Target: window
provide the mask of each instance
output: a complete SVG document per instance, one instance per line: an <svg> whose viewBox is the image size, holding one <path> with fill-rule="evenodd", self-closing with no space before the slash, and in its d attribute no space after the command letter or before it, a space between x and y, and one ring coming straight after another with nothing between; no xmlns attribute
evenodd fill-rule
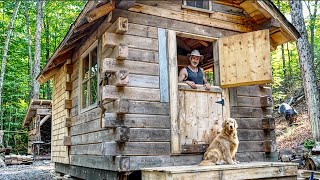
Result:
<svg viewBox="0 0 320 180"><path fill-rule="evenodd" d="M211 0L184 0L184 5L198 8L210 10L211 2Z"/></svg>
<svg viewBox="0 0 320 180"><path fill-rule="evenodd" d="M89 48L89 51L83 55L81 61L82 61L81 72L81 109L83 109L88 108L88 107L97 103L98 95L98 75L97 77L98 69L98 55L97 46L95 45L93 49Z"/></svg>

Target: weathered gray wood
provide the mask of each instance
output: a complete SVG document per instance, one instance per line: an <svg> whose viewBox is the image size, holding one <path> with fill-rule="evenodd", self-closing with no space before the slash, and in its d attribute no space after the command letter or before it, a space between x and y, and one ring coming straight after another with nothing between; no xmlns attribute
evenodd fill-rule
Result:
<svg viewBox="0 0 320 180"><path fill-rule="evenodd" d="M87 155L70 155L70 164L83 167L87 167L92 168L109 170L118 171L119 166L118 165L114 160L114 157L110 156L105 156Z"/></svg>
<svg viewBox="0 0 320 180"><path fill-rule="evenodd" d="M156 51L146 50L131 48L128 47L128 57L125 59L132 61L138 61L145 62L156 63L159 61L158 58L158 52ZM106 54L109 52L106 50L104 51L102 51L102 56L101 54L102 59L107 58L115 58L116 55L115 52L112 51L110 54Z"/></svg>
<svg viewBox="0 0 320 180"><path fill-rule="evenodd" d="M236 152L264 152L264 148L263 145L264 141L240 141L238 151Z"/></svg>
<svg viewBox="0 0 320 180"><path fill-rule="evenodd" d="M109 46L113 47L118 45L120 44L124 44L128 46L128 47L142 49L148 50L152 50L157 51L158 49L158 44L157 40L150 38L133 36L131 35L121 35L107 32L103 34L102 39L102 46Z"/></svg>
<svg viewBox="0 0 320 180"><path fill-rule="evenodd" d="M229 92L230 106L238 106L237 99L237 89L235 88L229 88Z"/></svg>
<svg viewBox="0 0 320 180"><path fill-rule="evenodd" d="M36 115L43 115L41 116L51 115L52 111L51 109L37 109L36 111Z"/></svg>
<svg viewBox="0 0 320 180"><path fill-rule="evenodd" d="M167 45L167 33L165 29L159 28L158 29L158 42L159 48L158 46L159 52L159 62L160 80L160 101L163 102L169 102L169 86L168 81L169 83L168 64Z"/></svg>
<svg viewBox="0 0 320 180"><path fill-rule="evenodd" d="M128 108L129 108L127 112L129 114L145 114L164 115L168 115L169 113L169 107L168 103L153 102L143 101L128 100ZM117 102L110 102L106 104L103 104L107 111L106 110L107 113L114 112L118 111Z"/></svg>
<svg viewBox="0 0 320 180"><path fill-rule="evenodd" d="M159 88L159 78L158 76L140 75L134 74L130 74L129 77L129 81L126 85L126 87L135 87L152 88ZM108 84L111 85L116 84L117 79L115 75L112 74L110 78L109 79Z"/></svg>
<svg viewBox="0 0 320 180"><path fill-rule="evenodd" d="M237 96L237 106L240 107L261 107L260 97L244 96Z"/></svg>
<svg viewBox="0 0 320 180"><path fill-rule="evenodd" d="M206 36L217 38L221 38L221 37L233 35L239 33L235 32L221 29L200 25L194 24L180 21L148 15L140 13L131 12L117 9L115 9L113 14L114 18L116 18L120 16L124 17L128 17L129 23L132 23L144 25L166 29L169 29L177 31L191 33Z"/></svg>
<svg viewBox="0 0 320 180"><path fill-rule="evenodd" d="M55 171L60 173L67 174L73 177L84 179L88 179L103 180L105 179L110 180L118 180L118 175L116 171L112 171L102 170L94 168L88 168L81 166L75 166L66 164L56 163L55 164Z"/></svg>
<svg viewBox="0 0 320 180"><path fill-rule="evenodd" d="M242 8L234 7L226 5L216 3L212 2L212 10L216 12L223 12L221 13L231 14L239 16L245 16L244 11Z"/></svg>
<svg viewBox="0 0 320 180"><path fill-rule="evenodd" d="M70 154L73 155L102 155L101 152L101 143L97 143L99 144L90 144L78 145L74 145L70 147Z"/></svg>
<svg viewBox="0 0 320 180"><path fill-rule="evenodd" d="M129 35L133 35L137 36L153 38L157 39L158 38L157 29L156 27L153 27L142 25L137 24L129 23L129 28L127 34Z"/></svg>
<svg viewBox="0 0 320 180"><path fill-rule="evenodd" d="M261 141L265 140L265 134L264 130L260 130L246 129L238 129L238 137L240 141ZM270 138L274 138L275 140L275 134L270 134Z"/></svg>
<svg viewBox="0 0 320 180"><path fill-rule="evenodd" d="M129 100L125 99L123 99L121 98L104 105L104 106L108 113L109 112L110 112L118 114L122 114L129 113Z"/></svg>
<svg viewBox="0 0 320 180"><path fill-rule="evenodd" d="M74 126L70 127L70 133L73 137L73 135L84 134L89 132L93 132L102 130L102 128L100 126L100 120L98 117L98 119L84 123Z"/></svg>
<svg viewBox="0 0 320 180"><path fill-rule="evenodd" d="M170 130L168 129L162 129L144 128L130 128L130 130L127 135L129 137L128 141L131 142L149 142L147 141L154 142L169 142L170 140ZM118 131L118 128L117 129Z"/></svg>
<svg viewBox="0 0 320 180"><path fill-rule="evenodd" d="M260 96L261 107L265 108L270 107L274 106L273 105L273 100L271 96L262 96L261 98Z"/></svg>
<svg viewBox="0 0 320 180"><path fill-rule="evenodd" d="M122 69L127 69L130 73L131 74L135 74L152 75L156 76L159 75L159 71L158 64L141 62L131 61L125 60L121 61L117 61L113 59L109 58L106 58L102 60L102 64L101 66L102 70L101 73L105 74L106 71L111 71L115 72Z"/></svg>
<svg viewBox="0 0 320 180"><path fill-rule="evenodd" d="M123 126L119 127L116 128L115 137L115 141L118 142L128 142L130 137L130 128Z"/></svg>
<svg viewBox="0 0 320 180"><path fill-rule="evenodd" d="M73 145L80 145L89 144L100 143L104 141L108 142L109 141L113 141L114 139L114 135L115 133L113 129L108 129L104 130L95 132L91 132L84 134L79 135L71 136L71 140Z"/></svg>
<svg viewBox="0 0 320 180"><path fill-rule="evenodd" d="M270 87L261 87L257 85L253 86L247 86L237 87L237 95L244 96L272 96L272 92Z"/></svg>
<svg viewBox="0 0 320 180"><path fill-rule="evenodd" d="M236 118L236 120L238 124L238 129L262 129L262 122L261 124L262 118ZM232 116L231 116L231 117L235 118Z"/></svg>
<svg viewBox="0 0 320 180"><path fill-rule="evenodd" d="M98 119L100 117L100 113L101 109L99 108L94 108L94 109L87 111L76 116L72 117L72 126L78 125L83 123Z"/></svg>
<svg viewBox="0 0 320 180"><path fill-rule="evenodd" d="M264 152L243 152L239 153L236 153L236 155L237 161L241 162L245 162L260 161L266 161L265 154Z"/></svg>
<svg viewBox="0 0 320 180"><path fill-rule="evenodd" d="M220 87L216 86L212 86L211 85L210 90L205 90L204 86L202 85L196 85L197 87L197 89L194 89L190 87L190 86L185 83L179 83L178 86L179 90L187 90L192 91L203 92L218 93L222 93L222 89Z"/></svg>
<svg viewBox="0 0 320 180"><path fill-rule="evenodd" d="M166 155L170 154L170 143L168 142L130 142L122 143L118 144L114 142L104 142L106 143L102 143L102 148L101 146L102 154L107 156L112 155L112 156L119 155ZM96 147L99 148L101 147Z"/></svg>
<svg viewBox="0 0 320 180"><path fill-rule="evenodd" d="M70 118L65 118L64 121L64 126L67 127L71 127L72 125L72 119Z"/></svg>
<svg viewBox="0 0 320 180"><path fill-rule="evenodd" d="M268 153L276 151L277 147L276 146L276 142L273 140L265 140L263 144L263 148L264 152L267 152Z"/></svg>
<svg viewBox="0 0 320 180"><path fill-rule="evenodd" d="M200 153L200 152L204 153L208 147L210 145L208 144L191 144L189 145L181 145L181 153L183 154L187 154Z"/></svg>
<svg viewBox="0 0 320 180"><path fill-rule="evenodd" d="M132 100L136 100L155 101L160 101L160 93L158 89L143 88L131 87L119 87L108 85L102 87L102 99L118 99L120 98Z"/></svg>
<svg viewBox="0 0 320 180"><path fill-rule="evenodd" d="M266 109L250 107L231 107L231 116L237 119L238 118L261 118L272 114L272 109Z"/></svg>
<svg viewBox="0 0 320 180"><path fill-rule="evenodd" d="M273 117L266 117L262 119L262 129L267 130L275 129L275 121Z"/></svg>
<svg viewBox="0 0 320 180"><path fill-rule="evenodd" d="M119 126L136 127L141 128L139 127L152 128L170 128L170 123L169 116L156 115L138 114L126 114L120 117L113 113L105 113L105 115L102 123L102 127L105 128L114 128Z"/></svg>
<svg viewBox="0 0 320 180"><path fill-rule="evenodd" d="M64 136L63 141L63 145L66 146L71 146L72 142L71 141L71 136Z"/></svg>

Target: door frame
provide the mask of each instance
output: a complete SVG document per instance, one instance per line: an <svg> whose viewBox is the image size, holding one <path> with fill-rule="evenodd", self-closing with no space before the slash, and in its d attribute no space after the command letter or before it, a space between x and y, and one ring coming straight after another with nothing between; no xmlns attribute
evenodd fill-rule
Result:
<svg viewBox="0 0 320 180"><path fill-rule="evenodd" d="M179 119L179 108L178 110L179 105L178 92L179 91L178 86L178 75L177 54L177 42L176 38L177 36L209 41L213 43L214 73L215 79L214 79L216 87L220 85L220 78L219 57L218 38L216 38L188 33L170 30L167 30L167 51L168 59L169 93L170 110L171 130L171 154L181 154L180 134ZM229 89L225 87L222 91L222 97L225 103L223 107L223 117L225 118L230 117Z"/></svg>

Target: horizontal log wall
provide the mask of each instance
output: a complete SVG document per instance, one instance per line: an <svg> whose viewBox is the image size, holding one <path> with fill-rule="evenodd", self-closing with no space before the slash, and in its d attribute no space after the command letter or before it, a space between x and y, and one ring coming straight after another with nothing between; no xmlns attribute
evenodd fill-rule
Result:
<svg viewBox="0 0 320 180"><path fill-rule="evenodd" d="M247 86L232 88L230 90L231 117L236 119L238 123L238 135L240 142L238 152L240 161L263 161L267 160L268 156L270 155L266 146L266 143L270 143L270 139L274 144L276 139L273 125L274 121L270 121L272 113L272 103L266 104L264 100L266 96L267 97L271 98L272 95L271 88L262 86L254 85L256 86ZM243 156L239 154L243 153L248 153L250 152L252 156ZM264 121L269 128L264 127Z"/></svg>
<svg viewBox="0 0 320 180"><path fill-rule="evenodd" d="M111 170L137 170L141 167L152 166L197 164L201 159L203 155L170 156L170 136L168 136L171 124L169 117L169 103L160 103L159 80L159 61L157 33L160 28L218 38L239 33L238 32L216 28L211 26L198 24L156 16L116 9L113 13L111 22L113 22L119 17L123 17L128 18L129 23L128 30L123 36L126 41L122 42L128 46L128 57L124 60L107 59L107 50L102 50L101 59L101 65L106 64L107 70L120 70L125 68L129 70L129 83L124 87L117 87L113 84L113 78L110 79L110 84L100 89L102 93L104 89L108 92L115 98L125 98L129 100L129 108L126 114L119 115L113 111L117 108L112 102L106 105L109 109L105 112L101 128L100 123L100 106L88 111L80 113L78 105L79 97L79 58L83 52L106 32L111 23L106 22L99 26L86 41L74 54L72 59L73 71L71 76L72 90L71 96L72 102L70 132L71 137L70 160L72 165ZM254 160L261 155L261 144L263 137L262 129L257 128L257 131L247 132L244 130L239 129L240 138L241 142L246 142L249 136L255 137L248 144L242 143L237 154L241 157L248 157ZM122 135L120 127L126 127L129 137L127 142L118 143L114 142ZM130 167L122 167L121 160L113 160L115 155L120 158L123 154L125 162L130 157ZM167 9L181 11L181 4L173 4L172 6L165 5ZM107 38L120 37L117 35L111 34ZM111 41L116 44L122 41ZM151 43L148 47L144 43ZM145 39L142 42L138 39ZM150 145L151 149L147 149Z"/></svg>

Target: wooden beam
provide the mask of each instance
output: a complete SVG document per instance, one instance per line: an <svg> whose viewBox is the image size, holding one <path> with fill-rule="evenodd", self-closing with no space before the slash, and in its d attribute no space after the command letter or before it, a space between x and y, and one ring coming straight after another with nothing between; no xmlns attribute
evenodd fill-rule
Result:
<svg viewBox="0 0 320 180"><path fill-rule="evenodd" d="M112 1L92 10L86 14L86 18L89 23L98 19L112 11L115 7L115 5L114 1Z"/></svg>
<svg viewBox="0 0 320 180"><path fill-rule="evenodd" d="M107 32L119 34L125 34L128 30L128 20L127 18L119 17L118 18L108 29Z"/></svg>
<svg viewBox="0 0 320 180"><path fill-rule="evenodd" d="M266 117L262 119L262 129L267 130L271 130L275 129L275 121L273 117Z"/></svg>
<svg viewBox="0 0 320 180"><path fill-rule="evenodd" d="M72 91L72 82L71 81L67 81L66 83L65 81L65 91Z"/></svg>
<svg viewBox="0 0 320 180"><path fill-rule="evenodd" d="M40 75L38 79L37 80L40 85L44 84L46 82L52 78L58 70L57 66L56 68L52 68L52 69L45 72L44 74Z"/></svg>
<svg viewBox="0 0 320 180"><path fill-rule="evenodd" d="M121 2L117 1L116 8L119 9L127 10L131 7L135 5L136 0L122 0L120 1Z"/></svg>
<svg viewBox="0 0 320 180"><path fill-rule="evenodd" d="M63 54L61 53L59 53L59 57L57 57L57 58L53 60L52 65L54 66L58 66L58 65L63 63L67 61L67 60L72 58L72 54L74 53L71 52L67 52Z"/></svg>
<svg viewBox="0 0 320 180"><path fill-rule="evenodd" d="M192 50L192 48L182 40L179 38L177 38L177 43L178 47L183 48L183 49L188 51L191 52Z"/></svg>
<svg viewBox="0 0 320 180"><path fill-rule="evenodd" d="M37 109L36 111L36 115L45 115L46 116L47 115L51 115L51 111L52 113L51 109Z"/></svg>
<svg viewBox="0 0 320 180"><path fill-rule="evenodd" d="M51 117L51 113L50 115L46 115L40 122L40 126L41 126Z"/></svg>
<svg viewBox="0 0 320 180"><path fill-rule="evenodd" d="M271 34L275 32L280 30L281 26L280 22L278 22L280 21L273 18L270 19L260 24L256 24L253 28L253 30L257 31L258 30L269 29L269 34Z"/></svg>
<svg viewBox="0 0 320 180"><path fill-rule="evenodd" d="M64 126L67 127L71 127L72 125L72 119L70 118L65 118L64 121Z"/></svg>
<svg viewBox="0 0 320 180"><path fill-rule="evenodd" d="M151 15L162 17L166 17L166 18L178 20L188 22L214 27L231 30L241 32L250 32L251 30L252 29L244 25L233 23L215 19L213 19L209 17L203 17L199 18L199 16L195 13L190 13L192 12L186 13L182 12L178 12L162 8L154 7L141 4L136 4L136 5L130 8L129 11L138 12Z"/></svg>
<svg viewBox="0 0 320 180"><path fill-rule="evenodd" d="M268 107L272 107L273 105L273 100L271 96L264 96L260 97L260 99L261 107L265 108Z"/></svg>
<svg viewBox="0 0 320 180"><path fill-rule="evenodd" d="M122 60L127 59L129 50L128 51L128 46L123 44L120 44L114 48L112 53L112 57L118 60Z"/></svg>
<svg viewBox="0 0 320 180"><path fill-rule="evenodd" d="M128 142L129 140L130 128L129 128L125 126L121 127L117 127L116 130L115 141L118 142Z"/></svg>
<svg viewBox="0 0 320 180"><path fill-rule="evenodd" d="M120 86L126 86L129 82L129 71L127 70L118 70L115 74L117 80L115 84L115 85L119 87Z"/></svg>
<svg viewBox="0 0 320 180"><path fill-rule="evenodd" d="M71 146L72 145L71 140L71 136L64 136L63 139L63 145L66 146Z"/></svg>
<svg viewBox="0 0 320 180"><path fill-rule="evenodd" d="M65 106L64 104L65 109L72 109L72 100L67 100L66 98L65 102Z"/></svg>
<svg viewBox="0 0 320 180"><path fill-rule="evenodd" d="M104 107L109 110L111 109L112 112L118 114L125 114L129 112L129 104L130 104L128 99L123 99L121 98L116 100L113 102L108 103L110 104L104 104Z"/></svg>

